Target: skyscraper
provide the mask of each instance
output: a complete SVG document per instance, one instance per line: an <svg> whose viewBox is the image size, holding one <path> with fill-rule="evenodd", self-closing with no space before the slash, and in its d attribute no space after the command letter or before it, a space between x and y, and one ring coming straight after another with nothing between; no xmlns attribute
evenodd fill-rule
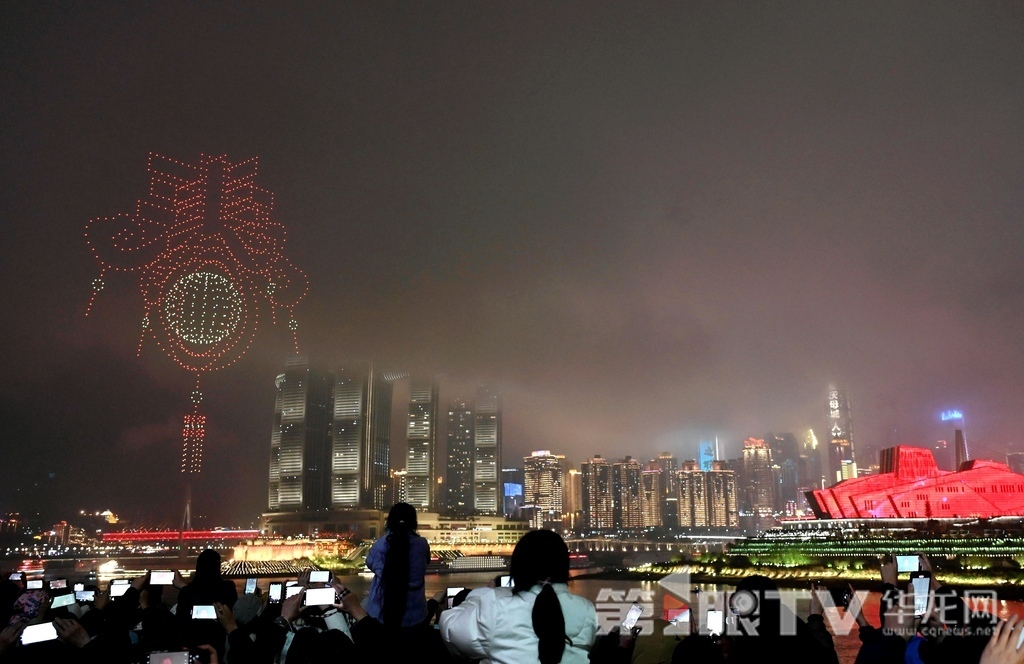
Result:
<svg viewBox="0 0 1024 664"><path fill-rule="evenodd" d="M771 448L763 439L749 438L743 442L742 457L743 475L746 494L743 504L744 511L752 517L751 527L757 530L764 530L774 523L775 501L775 476Z"/></svg>
<svg viewBox="0 0 1024 664"><path fill-rule="evenodd" d="M662 507L664 503L664 494L665 474L657 461L651 460L641 473L641 504L642 528L657 528L663 526Z"/></svg>
<svg viewBox="0 0 1024 664"><path fill-rule="evenodd" d="M446 478L445 485L445 513L454 516L469 516L473 514L473 460L474 420L473 409L464 399L456 398L451 401L448 413Z"/></svg>
<svg viewBox="0 0 1024 664"><path fill-rule="evenodd" d="M368 364L343 366L332 372L312 368L306 356L294 356L287 359L285 372L276 378L277 394L271 440L268 503L271 512L316 511L335 509L370 509L385 510L390 508L389 465L392 377L383 376Z"/></svg>
<svg viewBox="0 0 1024 664"><path fill-rule="evenodd" d="M436 382L432 379L414 378L410 385L410 402L408 411L406 477L406 502L423 511L438 512L438 458L437 431L438 425L437 414L439 390Z"/></svg>
<svg viewBox="0 0 1024 664"><path fill-rule="evenodd" d="M681 469L677 472L678 504L678 519L680 527L687 528L708 526L708 499L707 478L696 460L688 460L683 462Z"/></svg>
<svg viewBox="0 0 1024 664"><path fill-rule="evenodd" d="M275 383L277 391L270 454L268 506L271 511L304 511L321 510L330 507L330 424L332 376L309 367L308 357L296 355L288 358L284 373L278 375Z"/></svg>
<svg viewBox="0 0 1024 664"><path fill-rule="evenodd" d="M523 495L523 506L531 509L531 528L544 528L561 521L563 506L563 479L565 468L565 459L563 455L554 455L548 450L532 452L530 456L522 458L524 462L523 471L524 478Z"/></svg>
<svg viewBox="0 0 1024 664"><path fill-rule="evenodd" d="M739 524L739 513L736 472L728 468L726 462L719 460L713 462L711 470L702 471L697 460L689 460L684 462L678 473L679 525L685 528L701 527L720 528L736 528Z"/></svg>
<svg viewBox="0 0 1024 664"><path fill-rule="evenodd" d="M657 462L662 472L661 480L662 484L663 496L661 510L662 526L672 528L679 526L678 518L677 471L679 467L676 459L669 452L661 452L658 457Z"/></svg>
<svg viewBox="0 0 1024 664"><path fill-rule="evenodd" d="M474 432L474 451L473 468L474 478L473 501L475 514L495 516L501 515L503 498L500 476L501 460L501 411L500 398L496 390L487 386L481 386L476 393Z"/></svg>
<svg viewBox="0 0 1024 664"><path fill-rule="evenodd" d="M715 440L708 439L700 440L699 447L699 453L698 458L700 470L707 472L711 470L713 461L717 459Z"/></svg>
<svg viewBox="0 0 1024 664"><path fill-rule="evenodd" d="M584 524L583 511L583 488L582 471L570 467L566 472L563 482L563 527L570 531L579 531Z"/></svg>
<svg viewBox="0 0 1024 664"><path fill-rule="evenodd" d="M845 479L857 478L855 450L852 428L852 419L849 398L846 392L835 384L831 384L829 388L828 399L828 424L829 438L827 472L827 480L830 485Z"/></svg>
<svg viewBox="0 0 1024 664"><path fill-rule="evenodd" d="M640 482L642 469L641 464L630 456L626 456L623 460L616 462L612 465L613 527L621 529L638 529L642 527L641 490Z"/></svg>
<svg viewBox="0 0 1024 664"><path fill-rule="evenodd" d="M583 510L585 525L585 530L589 532L613 528L613 502L611 465L600 455L596 455L581 465Z"/></svg>
<svg viewBox="0 0 1024 664"><path fill-rule="evenodd" d="M393 383L400 375L382 373L370 363L347 363L337 368L334 375L331 487L333 507L387 510L391 507L390 474L390 448Z"/></svg>

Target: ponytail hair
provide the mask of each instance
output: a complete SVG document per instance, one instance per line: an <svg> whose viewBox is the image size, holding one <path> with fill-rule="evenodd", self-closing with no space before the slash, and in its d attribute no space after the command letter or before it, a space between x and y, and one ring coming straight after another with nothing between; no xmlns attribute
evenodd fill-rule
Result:
<svg viewBox="0 0 1024 664"><path fill-rule="evenodd" d="M569 574L569 552L564 540L552 530L534 530L525 534L516 545L511 558L510 571L514 584L514 593L526 591L540 584L541 588L532 610L532 624L538 639L538 657L541 664L557 664L561 661L568 638L565 632L565 619L553 583L567 583Z"/></svg>
<svg viewBox="0 0 1024 664"><path fill-rule="evenodd" d="M538 656L541 664L557 664L561 661L567 640L564 616L557 595L549 582L545 582L534 604L532 615L532 622L534 630L538 638Z"/></svg>
<svg viewBox="0 0 1024 664"><path fill-rule="evenodd" d="M382 611L382 623L388 627L401 627L407 604L410 561L410 534L415 532L417 526L416 509L406 503L396 503L390 511L386 524L388 533L386 537L387 547L381 581L383 586Z"/></svg>

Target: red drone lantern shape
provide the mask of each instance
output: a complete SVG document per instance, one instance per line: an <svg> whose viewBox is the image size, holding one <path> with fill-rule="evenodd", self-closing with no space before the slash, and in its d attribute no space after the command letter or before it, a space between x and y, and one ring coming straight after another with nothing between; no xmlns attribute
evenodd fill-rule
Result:
<svg viewBox="0 0 1024 664"><path fill-rule="evenodd" d="M135 214L93 219L86 228L86 239L101 267L86 313L91 309L109 271L137 272L144 308L138 354L146 337L150 336L169 357L196 376L192 413L185 415L181 471L190 475L201 472L205 417L198 412L202 396L199 384L201 375L232 365L249 349L261 320L268 317L275 323L283 310L298 353L297 326L293 311L309 286L304 273L283 256L286 234L283 226L271 220L273 193L255 186L258 162L256 158L233 164L224 156L201 155L196 165L149 153L150 192L147 198L138 200Z"/></svg>

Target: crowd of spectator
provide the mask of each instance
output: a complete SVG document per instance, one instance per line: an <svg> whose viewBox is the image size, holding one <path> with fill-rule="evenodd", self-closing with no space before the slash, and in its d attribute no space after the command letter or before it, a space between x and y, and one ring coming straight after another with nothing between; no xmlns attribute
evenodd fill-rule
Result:
<svg viewBox="0 0 1024 664"><path fill-rule="evenodd" d="M366 565L375 574L367 596L362 598L335 579L317 581L305 570L279 599L260 589L239 595L233 582L222 577L220 554L210 549L200 554L188 580L173 572L174 602L164 598L165 585L153 583L149 574L128 581L122 588L87 586L79 597L72 588L27 588L24 575L5 576L0 589L0 664L31 662L93 662L137 664L278 664L321 664L346 661L368 661L461 664L470 662L564 664L724 663L745 664L773 659L810 664L840 664L825 618L830 593L821 586L813 587L807 617L792 614L772 580L756 575L741 580L732 596L748 598L728 606L730 628L713 635L697 630L686 636L671 635L660 620L650 635L628 626L600 634L596 605L571 591L568 547L557 533L540 529L524 534L511 556L508 584L497 579L486 587L466 589L454 597L425 596L424 581L430 546L417 533L416 510L401 502L389 514L385 535L371 546ZM893 562L882 564L878 628L869 623L853 590L847 611L856 618L861 644L855 664L1024 664L1024 622L1014 618L1001 622L989 614L965 610L964 598L935 579L925 556L920 563L928 578L928 602L913 602L913 586L900 587Z"/></svg>

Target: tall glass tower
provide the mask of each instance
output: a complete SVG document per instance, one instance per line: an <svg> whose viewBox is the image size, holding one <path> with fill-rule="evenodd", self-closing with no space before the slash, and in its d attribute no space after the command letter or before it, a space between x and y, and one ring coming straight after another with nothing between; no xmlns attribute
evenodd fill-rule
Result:
<svg viewBox="0 0 1024 664"><path fill-rule="evenodd" d="M437 468L437 412L439 391L436 380L417 378L412 380L410 387L410 400L408 413L406 475L406 502L423 511L438 511Z"/></svg>
<svg viewBox="0 0 1024 664"><path fill-rule="evenodd" d="M498 391L488 386L483 386L477 389L475 407L473 476L474 484L474 513L478 515L497 516L502 515L503 497L500 474L501 464L501 406Z"/></svg>
<svg viewBox="0 0 1024 664"><path fill-rule="evenodd" d="M473 409L465 399L456 398L451 401L448 412L446 481L444 487L445 499L444 512L452 516L470 516L473 512L473 459L474 423Z"/></svg>
<svg viewBox="0 0 1024 664"><path fill-rule="evenodd" d="M857 478L857 471L850 404L848 393L840 386L831 383L828 394L828 436L829 440L826 478L830 485L846 479Z"/></svg>
<svg viewBox="0 0 1024 664"><path fill-rule="evenodd" d="M293 356L287 361L285 373L278 375L275 414L271 440L268 505L271 512L320 511L332 509L390 509L389 493L391 404L394 376L383 375L369 363L345 364L330 372L312 368L305 356Z"/></svg>
<svg viewBox="0 0 1024 664"><path fill-rule="evenodd" d="M268 506L271 511L292 511L321 510L329 507L330 497L327 479L330 463L330 424L332 379L329 374L311 369L305 356L296 355L287 359L285 372L277 376L274 422L272 432L270 456Z"/></svg>

